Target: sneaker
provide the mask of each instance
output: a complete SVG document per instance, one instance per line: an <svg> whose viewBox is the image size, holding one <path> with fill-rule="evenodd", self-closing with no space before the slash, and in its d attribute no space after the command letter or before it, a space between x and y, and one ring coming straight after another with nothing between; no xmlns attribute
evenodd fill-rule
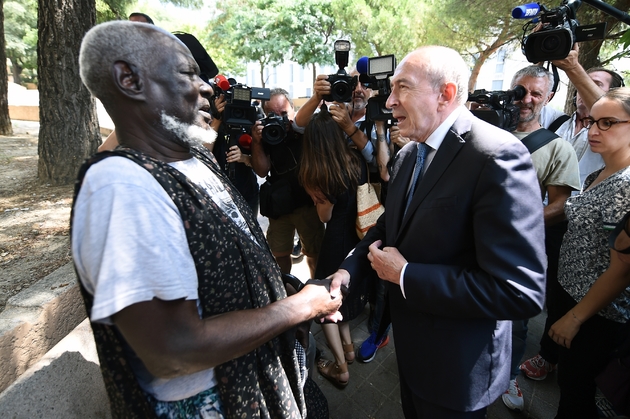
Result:
<svg viewBox="0 0 630 419"><path fill-rule="evenodd" d="M556 364L552 364L546 361L542 356L536 354L536 356L523 362L519 367L525 376L533 380L543 380L547 377L548 373L555 371L557 367Z"/></svg>
<svg viewBox="0 0 630 419"><path fill-rule="evenodd" d="M371 362L375 357L377 350L385 346L389 343L389 337L387 334L378 342L376 342L376 332L373 332L361 345L359 349L357 357L360 362L367 363Z"/></svg>
<svg viewBox="0 0 630 419"><path fill-rule="evenodd" d="M298 240L296 244L294 246L291 255L292 258L295 259L300 258L302 255L302 251L301 242Z"/></svg>
<svg viewBox="0 0 630 419"><path fill-rule="evenodd" d="M502 395L502 400L509 409L518 411L522 411L524 407L524 401L522 393L515 378L510 381L508 390Z"/></svg>

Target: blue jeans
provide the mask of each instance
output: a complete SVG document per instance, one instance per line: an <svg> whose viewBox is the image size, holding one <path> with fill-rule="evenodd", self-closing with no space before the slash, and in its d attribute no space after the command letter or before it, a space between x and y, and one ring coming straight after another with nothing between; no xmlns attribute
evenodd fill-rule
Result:
<svg viewBox="0 0 630 419"><path fill-rule="evenodd" d="M512 351L511 370L510 379L513 380L519 375L520 371L519 367L526 350L526 343L528 328L528 320L514 320L512 323Z"/></svg>

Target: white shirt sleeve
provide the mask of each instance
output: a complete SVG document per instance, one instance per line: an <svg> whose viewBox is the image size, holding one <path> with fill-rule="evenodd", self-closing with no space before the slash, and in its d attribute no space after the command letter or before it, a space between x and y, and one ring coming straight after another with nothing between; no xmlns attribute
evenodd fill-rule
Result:
<svg viewBox="0 0 630 419"><path fill-rule="evenodd" d="M110 157L94 165L88 170L75 205L72 235L72 252L80 279L86 288L95 298L90 316L92 320L111 324L110 316L132 304L157 298L164 300L185 299L196 300L198 283L194 262L190 253L182 220L176 206L152 175L135 163L123 157Z"/></svg>

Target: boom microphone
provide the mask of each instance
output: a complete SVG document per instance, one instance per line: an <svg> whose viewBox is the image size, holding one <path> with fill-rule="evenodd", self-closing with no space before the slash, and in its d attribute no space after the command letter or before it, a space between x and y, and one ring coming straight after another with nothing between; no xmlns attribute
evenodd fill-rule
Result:
<svg viewBox="0 0 630 419"><path fill-rule="evenodd" d="M541 7L539 3L530 3L515 7L512 11L512 17L516 19L529 19L535 17L540 11Z"/></svg>
<svg viewBox="0 0 630 419"><path fill-rule="evenodd" d="M367 56L363 56L358 60L356 65L356 69L361 75L369 73L368 72L368 67L369 59Z"/></svg>

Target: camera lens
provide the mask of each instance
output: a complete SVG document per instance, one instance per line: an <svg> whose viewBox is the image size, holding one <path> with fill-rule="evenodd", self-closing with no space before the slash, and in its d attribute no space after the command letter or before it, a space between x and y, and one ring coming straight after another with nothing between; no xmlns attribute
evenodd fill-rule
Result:
<svg viewBox="0 0 630 419"><path fill-rule="evenodd" d="M554 34L548 36L542 41L541 50L544 52L554 52L559 46L561 42L559 36Z"/></svg>
<svg viewBox="0 0 630 419"><path fill-rule="evenodd" d="M241 119L245 117L245 114L243 109L237 108L233 108L232 111L232 117L234 118Z"/></svg>
<svg viewBox="0 0 630 419"><path fill-rule="evenodd" d="M263 128L262 135L263 141L270 145L275 145L280 144L283 140L285 136L285 132L284 128L280 125L276 123L271 123Z"/></svg>
<svg viewBox="0 0 630 419"><path fill-rule="evenodd" d="M334 83L331 87L332 94L336 101L346 101L349 96L351 99L351 91L350 86L347 82L343 80L339 80Z"/></svg>

